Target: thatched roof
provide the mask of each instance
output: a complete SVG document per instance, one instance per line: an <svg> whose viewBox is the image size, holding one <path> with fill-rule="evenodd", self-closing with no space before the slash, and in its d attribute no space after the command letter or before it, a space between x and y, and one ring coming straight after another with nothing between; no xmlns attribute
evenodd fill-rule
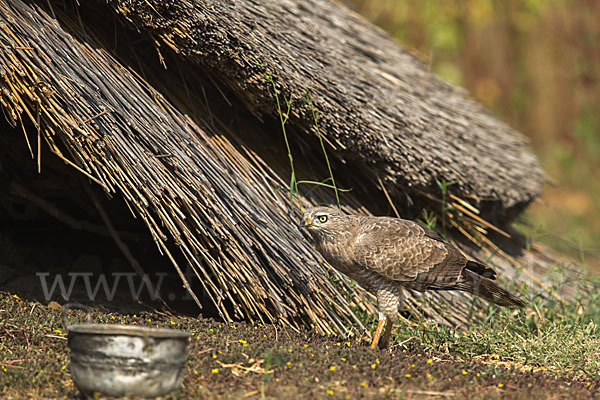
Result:
<svg viewBox="0 0 600 400"><path fill-rule="evenodd" d="M327 0L285 1L131 1L111 0L111 5L137 28L152 33L186 59L204 67L232 89L256 115L272 115L276 113L267 82L262 78L265 69L271 72L280 91L293 99L289 122L300 130L315 133L311 107L304 98L306 92L312 95L317 113L321 115L320 126L323 135L339 157L360 164L376 182L379 177L398 200L407 195L418 197L420 191L433 195L440 195L435 180L457 181L450 191L463 198L472 200L485 214L492 206L496 217L511 218L541 192L544 181L544 174L525 137L490 115L461 89L446 83L430 72L428 66L402 48L386 34L338 3Z"/></svg>
<svg viewBox="0 0 600 400"><path fill-rule="evenodd" d="M123 196L134 216L143 220L160 252L171 260L187 287L178 259L182 256L192 267L208 298L224 319L241 318L298 326L303 323L323 332L346 332L350 326L361 326L354 312L373 309L366 294L329 269L297 230L298 208L336 200L330 189L303 190L293 198L294 207L290 209L288 160L281 138L281 126L271 117L276 103L264 73L270 70L282 104L287 92L310 92L319 117L321 131L335 153L336 176L356 189L341 196L345 210L369 213L361 204L381 204L388 192L373 190L379 179L402 184L411 196L439 198L430 187L433 176L461 180L458 191L447 200L455 206L447 222L492 255L500 270L509 273L528 255L535 268L515 278L538 290L542 287L537 276L551 263L534 250L511 256L496 247L485 234L494 229L477 215L480 211L464 199L471 197L491 198L505 213L530 201L539 190L543 176L522 137L487 115L474 103L461 97L460 91L438 80L376 29L335 4L319 2L325 9L315 16L317 2L236 2L168 1L112 2L114 10L135 22L141 33L121 28L110 8L101 2L76 5L0 0L0 102L7 120L20 130L43 174L39 148L43 145L110 196ZM293 141L299 175L324 168L322 150L317 140L298 138L303 128L316 130L308 102L295 99L287 124L295 133ZM455 325L466 322L470 314L468 297L436 293L412 297L407 306L439 321ZM356 58L352 65L330 48L337 41L348 44L346 58ZM302 28L313 19L321 21L320 41L313 31ZM292 52L290 39L305 31L303 45ZM271 38L269 26L287 29ZM420 92L413 79L427 83L427 90ZM422 167L414 161L419 152L427 163ZM451 315L444 312L451 302L458 313ZM370 42L377 43L394 54L384 54ZM296 22L284 24L283 16L284 12ZM262 55L257 50L260 43L266 46ZM478 251L463 245L465 252ZM313 75L304 74L313 65ZM474 153L482 162L475 165Z"/></svg>

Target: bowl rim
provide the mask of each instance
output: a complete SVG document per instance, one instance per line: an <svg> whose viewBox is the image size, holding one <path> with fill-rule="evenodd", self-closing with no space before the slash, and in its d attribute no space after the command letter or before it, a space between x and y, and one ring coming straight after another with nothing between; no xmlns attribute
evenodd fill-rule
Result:
<svg viewBox="0 0 600 400"><path fill-rule="evenodd" d="M96 335L114 335L161 338L187 338L191 336L191 333L186 331L176 329L164 328L156 328L132 325L110 324L79 324L66 326L69 333Z"/></svg>

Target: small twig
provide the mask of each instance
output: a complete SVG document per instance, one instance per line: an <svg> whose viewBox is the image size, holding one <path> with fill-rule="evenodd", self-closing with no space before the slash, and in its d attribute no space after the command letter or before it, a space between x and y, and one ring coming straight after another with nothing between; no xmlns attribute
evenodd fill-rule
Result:
<svg viewBox="0 0 600 400"><path fill-rule="evenodd" d="M455 202L449 204L454 207L473 219L478 222L487 227L508 238L511 238L511 235L499 228L488 222L459 204Z"/></svg>
<svg viewBox="0 0 600 400"><path fill-rule="evenodd" d="M341 209L341 207L338 190L336 184L333 174L331 165L325 148L322 135L319 126L318 121L318 117L313 104L311 95L308 93L306 93L306 99L310 107L315 127L326 163L332 184L334 191L338 207Z"/></svg>
<svg viewBox="0 0 600 400"><path fill-rule="evenodd" d="M412 336L407 339L395 345L394 346L394 347L398 347L402 346L412 340L416 338Z"/></svg>
<svg viewBox="0 0 600 400"><path fill-rule="evenodd" d="M397 218L401 218L399 213L396 208L383 184L381 178L377 177L379 184L385 196L392 208Z"/></svg>
<svg viewBox="0 0 600 400"><path fill-rule="evenodd" d="M44 335L44 337L55 338L63 340L67 340L68 338L66 336L50 335Z"/></svg>
<svg viewBox="0 0 600 400"><path fill-rule="evenodd" d="M82 121L82 125L84 125L93 120L97 118L106 114L107 112L108 111L103 111L99 113Z"/></svg>
<svg viewBox="0 0 600 400"><path fill-rule="evenodd" d="M29 358L23 358L21 359L17 359L3 362L2 365L8 366L12 364L19 363L17 362L31 361L35 359Z"/></svg>
<svg viewBox="0 0 600 400"><path fill-rule="evenodd" d="M455 396L455 393L449 392L426 391L417 390L407 390L406 393L421 395L438 396L442 396L451 397Z"/></svg>
<svg viewBox="0 0 600 400"><path fill-rule="evenodd" d="M38 173L41 173L41 128L40 123L41 105L41 101L38 97L37 106L37 125L36 123L37 131L37 156L38 154L37 163L37 169Z"/></svg>
<svg viewBox="0 0 600 400"><path fill-rule="evenodd" d="M216 349L212 347L210 348L209 348L202 350L198 352L194 352L194 353L196 356L199 355L215 350Z"/></svg>
<svg viewBox="0 0 600 400"><path fill-rule="evenodd" d="M453 194L449 194L449 197L454 200L458 202L465 207L471 210L473 213L478 214L481 212L476 208L466 201Z"/></svg>

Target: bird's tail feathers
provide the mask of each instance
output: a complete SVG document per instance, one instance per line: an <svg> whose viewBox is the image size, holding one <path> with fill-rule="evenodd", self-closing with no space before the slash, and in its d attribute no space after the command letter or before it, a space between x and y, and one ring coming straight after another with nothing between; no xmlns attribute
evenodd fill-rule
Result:
<svg viewBox="0 0 600 400"><path fill-rule="evenodd" d="M477 274L486 278L492 279L492 280L496 278L496 272L491 268L479 262L469 260L466 265L465 268L476 273Z"/></svg>
<svg viewBox="0 0 600 400"><path fill-rule="evenodd" d="M469 269L465 268L462 272L463 279L457 283L457 289L466 291L500 306L509 307L523 307L527 304L517 297L507 291L498 285L492 280L478 274Z"/></svg>

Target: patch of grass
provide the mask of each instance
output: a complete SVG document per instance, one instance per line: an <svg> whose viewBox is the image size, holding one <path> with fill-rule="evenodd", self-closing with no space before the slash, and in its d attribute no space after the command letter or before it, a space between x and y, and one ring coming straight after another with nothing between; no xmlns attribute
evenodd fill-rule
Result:
<svg viewBox="0 0 600 400"><path fill-rule="evenodd" d="M448 211L454 210L453 206L447 206L448 188L458 182L456 181L447 181L443 178L439 179L435 178L435 181L442 194L441 207L440 215L442 216L442 232L440 233L446 234L446 216Z"/></svg>
<svg viewBox="0 0 600 400"><path fill-rule="evenodd" d="M600 373L600 281L596 279L588 282L586 291L579 296L575 304L565 304L553 298L544 298L538 296L524 309L519 310L502 308L490 305L488 309L488 317L484 323L475 323L466 330L455 330L428 320L412 326L399 323L395 332L396 342L403 342L410 338L415 338L404 345L410 347L412 343L417 343L428 350L443 353L466 361L476 359L495 364L506 364L519 369L538 370L558 375L563 375L584 379L597 377Z"/></svg>
<svg viewBox="0 0 600 400"><path fill-rule="evenodd" d="M325 147L324 143L319 126L318 121L319 117L316 111L312 100L312 96L307 92L305 96L306 101L310 108L314 123L315 129L318 135L319 140L328 170L329 175L329 179L331 179L332 184L336 199L337 205L341 208L339 196L339 191L336 185L331 166Z"/></svg>
<svg viewBox="0 0 600 400"><path fill-rule="evenodd" d="M277 110L283 135L287 153L289 159L291 171L289 188L290 204L290 209L293 210L293 196L298 194L298 189L293 158L286 130L286 124L289 119L293 96L291 92L289 98L285 98L286 107L286 111L283 111L279 96L279 91L270 71L266 70L264 74L264 78L272 87L276 103Z"/></svg>
<svg viewBox="0 0 600 400"><path fill-rule="evenodd" d="M305 184L315 186L303 195L307 196L315 188L319 186L333 189L335 196L337 206L341 208L339 193L349 191L352 189L341 189L337 187L330 162L319 126L319 115L314 105L311 93L304 93L304 99L309 107L315 130L323 153L329 176L322 181L308 180L298 180L296 174L292 152L286 128L286 125L289 119L293 100L293 91L288 98L284 97L285 105L285 111L280 100L280 92L270 70L255 59L253 63L264 70L263 77L272 89L277 111L290 165L290 182L289 189L290 209L293 210L294 206L294 198L299 195L298 185ZM325 183L330 181L331 184Z"/></svg>

